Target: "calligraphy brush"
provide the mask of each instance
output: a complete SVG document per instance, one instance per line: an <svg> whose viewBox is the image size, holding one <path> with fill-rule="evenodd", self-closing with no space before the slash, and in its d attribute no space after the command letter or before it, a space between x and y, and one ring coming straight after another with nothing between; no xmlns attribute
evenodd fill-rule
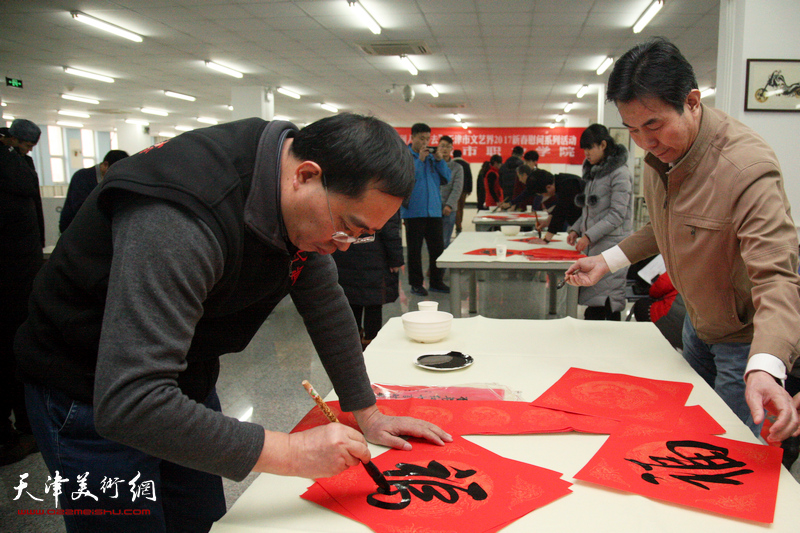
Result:
<svg viewBox="0 0 800 533"><path fill-rule="evenodd" d="M370 476L382 492L388 493L392 491L392 487L376 465L371 460L365 463L361 463ZM313 387L307 380L303 380L302 385L320 408L330 422L336 423L338 420L336 416Z"/></svg>

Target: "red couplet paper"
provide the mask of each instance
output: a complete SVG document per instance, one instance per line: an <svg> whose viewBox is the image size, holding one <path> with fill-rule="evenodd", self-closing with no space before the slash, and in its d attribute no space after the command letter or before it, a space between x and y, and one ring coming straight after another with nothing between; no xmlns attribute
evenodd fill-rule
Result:
<svg viewBox="0 0 800 533"><path fill-rule="evenodd" d="M453 442L441 447L422 441L414 441L412 451L391 450L372 459L394 488L389 494L381 494L363 468L350 468L338 476L319 480L302 497L361 522L377 532L422 531L431 533L456 531L464 533L495 531L530 512L570 493L570 483L561 479L560 473L525 463L504 458L464 439L455 437Z"/></svg>
<svg viewBox="0 0 800 533"><path fill-rule="evenodd" d="M544 245L548 243L541 238L537 237L526 237L528 238L516 239L510 239L516 242L521 242L531 244L535 244ZM548 242L560 242L560 239L552 239Z"/></svg>
<svg viewBox="0 0 800 533"><path fill-rule="evenodd" d="M496 256L496 248L482 248L463 253L466 255L475 255ZM507 249L507 256L520 255L524 255L528 253L521 250L517 250Z"/></svg>
<svg viewBox="0 0 800 533"><path fill-rule="evenodd" d="M662 425L674 422L683 409L693 387L688 383L655 380L627 375L599 372L576 368L570 368L559 380L531 404L536 406L619 420Z"/></svg>
<svg viewBox="0 0 800 533"><path fill-rule="evenodd" d="M576 260L587 256L575 250L566 250L551 248L535 248L537 249L527 250L521 253L526 256L531 260L549 260L553 261L564 260Z"/></svg>
<svg viewBox="0 0 800 533"><path fill-rule="evenodd" d="M782 450L770 446L741 442L700 433L676 431L644 436L612 435L575 478L653 498L734 517L766 523L773 521L781 464Z"/></svg>
<svg viewBox="0 0 800 533"><path fill-rule="evenodd" d="M382 413L391 416L408 416L428 421L437 425L452 435L531 434L576 431L592 433L609 434L618 429L620 422L607 418L583 415L533 406L527 402L501 401L458 401L409 399L407 400L377 400L377 406ZM315 405L291 432L298 432L329 423L327 419ZM351 413L342 413L338 400L327 403L341 423L359 429Z"/></svg>

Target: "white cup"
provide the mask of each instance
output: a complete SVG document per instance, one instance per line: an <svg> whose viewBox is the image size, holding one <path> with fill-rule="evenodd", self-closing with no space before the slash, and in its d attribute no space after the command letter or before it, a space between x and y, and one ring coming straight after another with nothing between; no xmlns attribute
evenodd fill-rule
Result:
<svg viewBox="0 0 800 533"><path fill-rule="evenodd" d="M507 245L505 244L497 244L496 247L496 253L497 259L502 260L506 259L507 251Z"/></svg>
<svg viewBox="0 0 800 533"><path fill-rule="evenodd" d="M421 301L417 304L420 311L438 311L438 301Z"/></svg>

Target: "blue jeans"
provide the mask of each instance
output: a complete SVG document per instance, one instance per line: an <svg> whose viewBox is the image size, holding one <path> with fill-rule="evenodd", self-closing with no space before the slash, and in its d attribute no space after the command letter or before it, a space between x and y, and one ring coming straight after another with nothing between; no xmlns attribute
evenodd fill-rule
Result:
<svg viewBox="0 0 800 533"><path fill-rule="evenodd" d="M442 215L443 234L443 238L444 248L448 247L450 243L455 226L457 212L454 210L448 215Z"/></svg>
<svg viewBox="0 0 800 533"><path fill-rule="evenodd" d="M732 410L751 430L758 438L761 428L761 424L755 424L745 399L745 389L744 374L747 364L750 347L749 343L727 343L707 344L699 338L687 314L684 320L682 336L683 346L683 356L696 372L707 382Z"/></svg>
<svg viewBox="0 0 800 533"><path fill-rule="evenodd" d="M219 476L195 470L151 456L137 450L99 436L94 426L92 405L72 400L57 390L35 385L25 384L26 399L33 432L52 479L58 475L66 480L61 487L58 508L66 510L88 509L101 510L109 514L81 515L63 515L68 533L87 532L207 532L213 523L224 515L226 510L222 481ZM204 403L209 408L222 411L214 389ZM81 494L78 476L85 477L84 486L96 499ZM52 486L46 497L55 498Z"/></svg>

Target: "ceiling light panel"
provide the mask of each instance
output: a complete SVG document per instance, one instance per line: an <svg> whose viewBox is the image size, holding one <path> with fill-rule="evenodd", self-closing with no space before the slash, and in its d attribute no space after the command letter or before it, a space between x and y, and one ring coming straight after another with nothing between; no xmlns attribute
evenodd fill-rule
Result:
<svg viewBox="0 0 800 533"><path fill-rule="evenodd" d="M135 42L142 42L143 38L139 35L128 30L77 11L72 11L71 16L76 20L83 23Z"/></svg>

